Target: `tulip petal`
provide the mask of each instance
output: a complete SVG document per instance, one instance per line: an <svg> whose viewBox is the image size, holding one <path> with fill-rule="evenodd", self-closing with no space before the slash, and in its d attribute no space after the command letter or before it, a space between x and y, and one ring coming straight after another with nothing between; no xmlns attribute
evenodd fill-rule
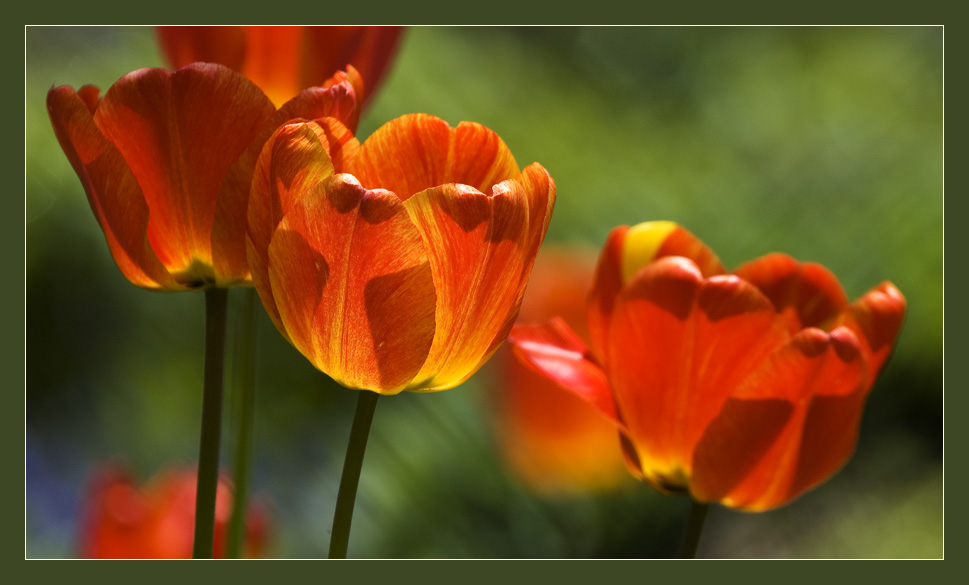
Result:
<svg viewBox="0 0 969 585"><path fill-rule="evenodd" d="M693 448L709 422L716 417L728 397L757 366L787 339L787 334L777 320L772 305L753 286L734 276L722 275L705 279L696 265L685 257L672 256L657 260L638 272L622 290L613 310L606 366L621 416L637 449L644 475L654 484L666 490L682 489L690 475Z"/></svg>
<svg viewBox="0 0 969 585"><path fill-rule="evenodd" d="M199 61L219 63L240 72L257 83L276 105L284 103L304 88L323 85L332 74L350 64L356 67L372 89L378 87L387 70L403 31L403 27L266 26L220 27L175 26L158 28L160 44L168 61L177 68Z"/></svg>
<svg viewBox="0 0 969 585"><path fill-rule="evenodd" d="M213 263L213 224L218 209L244 208L248 192L220 191L221 184L232 166L250 144L274 110L270 102L255 85L229 69L215 64L195 64L173 72L157 69L142 69L124 76L107 92L95 114L95 123L123 156L142 188L149 210L148 238L156 254L176 277L192 284L230 284L232 280L245 277L249 271L236 263L233 267L245 273L211 274ZM235 230L237 241L226 245L244 250L242 230ZM231 201L219 201L220 197L232 197Z"/></svg>
<svg viewBox="0 0 969 585"><path fill-rule="evenodd" d="M265 144L254 171L248 209L247 255L253 283L270 317L285 337L289 338L282 323L269 279L269 247L272 236L280 222L289 211L321 182L335 173L328 152L328 141L323 127L314 123L295 123L280 128Z"/></svg>
<svg viewBox="0 0 969 585"><path fill-rule="evenodd" d="M694 235L674 222L666 221L653 221L638 224L632 227L621 226L611 232L604 247L598 263L589 303L589 324L593 345L600 359L607 360L606 354L613 307L620 289L627 282L641 269L655 260L668 256L680 256L690 259L697 266L704 277L723 273L724 269L716 255Z"/></svg>
<svg viewBox="0 0 969 585"><path fill-rule="evenodd" d="M529 365L540 374L589 403L617 426L621 426L614 399L604 372L581 340L560 317L541 324L520 324L513 327L509 339L513 352L519 360Z"/></svg>
<svg viewBox="0 0 969 585"><path fill-rule="evenodd" d="M137 286L152 289L179 290L186 288L173 279L152 249L147 236L149 219L149 210L140 187L121 155L104 137L94 123L93 113L98 105L98 89L88 85L76 92L67 85L50 89L47 99L47 107L56 136L83 186L90 205L104 233L111 253L117 265L126 278Z"/></svg>
<svg viewBox="0 0 969 585"><path fill-rule="evenodd" d="M318 84L316 76L352 65L357 69L370 88L364 98L364 104L368 103L386 75L405 28L397 26L332 26L330 27L306 27L306 35L301 87Z"/></svg>
<svg viewBox="0 0 969 585"><path fill-rule="evenodd" d="M438 297L436 316L437 330L427 363L411 386L411 390L441 390L458 385L473 374L494 352L507 335L517 316L528 275L546 231L555 197L554 184L541 165L529 165L518 180L507 181L495 186L492 195L488 196L466 185L449 184L426 190L406 200L404 204L413 222L421 234L430 264Z"/></svg>
<svg viewBox="0 0 969 585"><path fill-rule="evenodd" d="M487 194L496 183L519 176L519 169L510 151L497 134L479 124L464 121L454 130L444 120L425 114L413 114L400 117L384 125L366 140L346 171L357 177L365 187L391 190L404 200L423 190L451 183L466 185Z"/></svg>
<svg viewBox="0 0 969 585"><path fill-rule="evenodd" d="M866 353L870 376L869 389L893 348L904 321L906 310L906 300L899 290L888 282L884 282L869 291L851 306L839 317L838 323L853 329L862 341L862 348Z"/></svg>
<svg viewBox="0 0 969 585"><path fill-rule="evenodd" d="M763 294L769 298L778 312L788 315L792 333L806 327L819 327L839 314L849 302L837 278L824 266L814 263L800 263L785 254L772 253L740 266L734 273L759 288Z"/></svg>
<svg viewBox="0 0 969 585"><path fill-rule="evenodd" d="M404 389L425 362L435 331L435 290L421 238L395 194L385 191L367 191L350 175L334 175L295 204L282 220L269 245L269 278L281 319L291 341L315 366L345 386L392 395Z"/></svg>
<svg viewBox="0 0 969 585"><path fill-rule="evenodd" d="M696 448L692 491L699 500L719 500L732 507L750 510L763 510L784 504L832 475L850 456L856 442L868 372L858 338L849 328L840 327L829 333L812 327L801 331L745 380L709 426Z"/></svg>

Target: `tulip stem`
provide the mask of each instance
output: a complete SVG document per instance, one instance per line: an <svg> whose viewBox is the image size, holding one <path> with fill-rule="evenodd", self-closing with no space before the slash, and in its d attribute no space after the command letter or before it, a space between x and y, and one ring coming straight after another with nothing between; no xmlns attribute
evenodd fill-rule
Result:
<svg viewBox="0 0 969 585"><path fill-rule="evenodd" d="M696 558L696 554L707 514L709 508L709 504L691 500L691 506L687 523L686 533L681 550L680 558L685 559L691 559Z"/></svg>
<svg viewBox="0 0 969 585"><path fill-rule="evenodd" d="M360 390L352 426L337 498L330 543L329 556L332 559L338 558L345 559L347 554L350 528L357 489L370 429L379 394L371 391Z"/></svg>
<svg viewBox="0 0 969 585"><path fill-rule="evenodd" d="M242 291L242 304L234 354L234 388L239 399L237 411L237 433L234 462L234 488L233 507L229 525L226 557L234 559L241 558L245 532L245 523L248 495L248 483L252 446L252 432L254 412L255 389L253 372L256 338L253 327L255 291L250 288Z"/></svg>
<svg viewBox="0 0 969 585"><path fill-rule="evenodd" d="M224 356L226 321L227 289L210 288L205 291L206 318L205 322L204 379L200 444L196 493L195 524L193 558L212 558L213 548L214 521L219 465Z"/></svg>

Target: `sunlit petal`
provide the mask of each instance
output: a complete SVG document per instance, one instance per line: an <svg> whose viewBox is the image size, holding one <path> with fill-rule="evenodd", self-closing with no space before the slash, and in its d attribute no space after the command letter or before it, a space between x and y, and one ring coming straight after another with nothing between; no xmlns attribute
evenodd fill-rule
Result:
<svg viewBox="0 0 969 585"><path fill-rule="evenodd" d="M148 239L149 210L140 187L125 161L114 147L101 133L94 122L93 113L97 108L99 101L97 88L86 86L76 92L67 85L50 89L47 99L47 107L56 136L81 181L91 207L104 233L111 253L118 267L127 279L138 286L154 289L176 290L184 287L172 278L152 249Z"/></svg>
<svg viewBox="0 0 969 585"><path fill-rule="evenodd" d="M490 193L496 183L519 176L517 163L505 144L495 133L478 124L464 121L453 129L444 120L425 114L413 114L400 117L384 125L365 141L346 171L353 174L368 188L383 188L393 191L404 200L425 189L451 183L466 185L484 193Z"/></svg>
<svg viewBox="0 0 969 585"><path fill-rule="evenodd" d="M508 339L517 357L545 376L590 404L619 427L619 420L614 399L604 372L578 336L559 318L540 324L522 324L514 326Z"/></svg>
<svg viewBox="0 0 969 585"><path fill-rule="evenodd" d="M392 394L402 390L424 365L435 330L435 288L421 238L396 195L390 192L365 190L350 175L334 175L295 204L279 224L269 245L269 278L284 327L293 343L315 366L348 387Z"/></svg>
<svg viewBox="0 0 969 585"><path fill-rule="evenodd" d="M209 64L195 64L174 72L157 69L142 69L124 76L109 89L94 115L95 123L123 156L142 189L149 211L148 237L156 254L177 278L188 282L224 285L247 278L248 272L236 259L228 274L213 274L213 225L220 202L220 186L230 168L248 147L275 110L271 103L255 85L225 67ZM228 245L244 249L242 229L219 236L239 240ZM247 194L222 192L222 196L244 198ZM223 208L239 207L239 202L223 202Z"/></svg>

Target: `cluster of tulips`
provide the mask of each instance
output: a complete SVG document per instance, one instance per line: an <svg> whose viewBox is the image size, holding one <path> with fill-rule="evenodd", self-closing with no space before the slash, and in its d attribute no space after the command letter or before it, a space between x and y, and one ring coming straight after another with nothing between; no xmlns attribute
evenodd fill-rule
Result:
<svg viewBox="0 0 969 585"><path fill-rule="evenodd" d="M140 490L118 472L98 481L85 522L85 555L119 557L222 555L227 502L218 468L226 290L252 286L280 334L318 369L360 395L334 516L331 557L345 556L356 485L377 396L450 389L470 378L508 339L512 350L499 356L510 372L501 393L511 463L536 487L579 482L605 484L622 467L664 493L685 492L696 501L758 512L785 504L829 478L848 460L855 446L864 403L905 319L905 299L893 285L883 282L852 303L827 268L771 253L729 272L696 236L672 222L652 221L611 232L594 269L574 260L538 262L533 290L525 291L554 210L557 185L540 163L521 167L496 132L471 121L452 126L431 114L417 113L391 120L362 142L354 135L362 112L387 71L403 31L394 27L175 27L159 29L159 41L174 70L141 69L125 75L103 93L93 86L51 88L46 102L55 134L79 178L120 272L137 287L163 291L206 291L205 395L196 485ZM158 532L160 526L183 526L178 546L161 546L156 538L117 536ZM566 411L594 420L598 439L577 438ZM264 517L249 529L249 555L263 551ZM168 522L150 502L176 507L164 493L178 493L178 521Z"/></svg>

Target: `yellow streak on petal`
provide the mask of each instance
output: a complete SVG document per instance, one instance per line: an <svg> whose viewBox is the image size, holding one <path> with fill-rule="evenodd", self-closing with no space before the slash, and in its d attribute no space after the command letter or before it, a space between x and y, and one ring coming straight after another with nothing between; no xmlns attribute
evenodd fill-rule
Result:
<svg viewBox="0 0 969 585"><path fill-rule="evenodd" d="M622 259L622 279L625 283L644 266L651 262L666 239L679 225L670 221L653 221L638 224L630 228L627 233L624 241Z"/></svg>

